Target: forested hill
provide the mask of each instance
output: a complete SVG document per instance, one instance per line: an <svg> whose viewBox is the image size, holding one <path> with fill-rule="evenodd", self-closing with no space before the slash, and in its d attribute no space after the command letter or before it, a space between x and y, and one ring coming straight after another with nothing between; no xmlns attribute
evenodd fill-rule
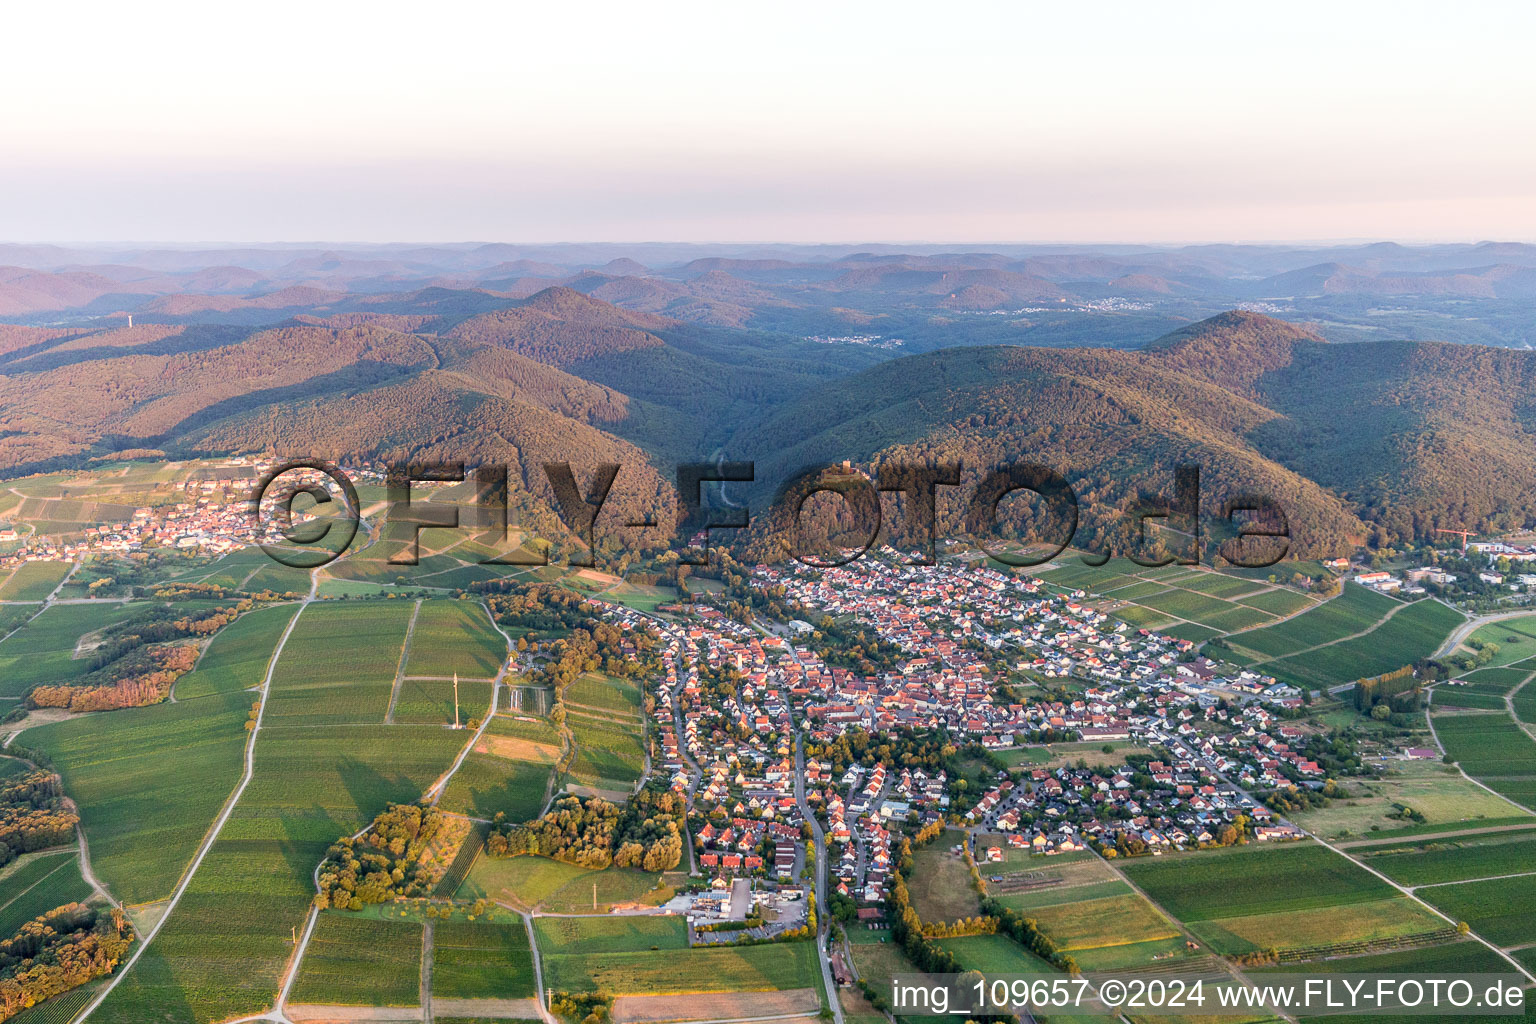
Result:
<svg viewBox="0 0 1536 1024"><path fill-rule="evenodd" d="M1171 494L1171 471L1178 462L1201 465L1207 509L1218 509L1224 498L1249 491L1270 495L1286 509L1301 552L1334 553L1365 537L1428 536L1436 526L1523 526L1536 518L1536 353L1425 342L1377 342L1332 346L1299 327L1240 311L1194 324L1135 352L1094 349L975 348L948 350L895 360L815 391L738 433L733 446L759 460L759 478L772 480L817 462L847 459L863 464L900 460L960 460L972 478L986 467L1023 459L1048 464L1075 482L1089 541L1138 490Z"/></svg>

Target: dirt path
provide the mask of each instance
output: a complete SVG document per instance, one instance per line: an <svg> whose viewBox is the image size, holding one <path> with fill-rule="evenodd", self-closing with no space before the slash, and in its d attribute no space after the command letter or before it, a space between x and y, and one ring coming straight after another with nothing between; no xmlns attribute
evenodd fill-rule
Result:
<svg viewBox="0 0 1536 1024"><path fill-rule="evenodd" d="M1380 619L1367 628L1352 634L1281 655L1266 658L1251 663L1246 667L1253 668L1276 661L1288 659L1312 653L1325 648L1364 637L1376 631L1399 613L1413 605L1409 603L1401 603L1390 610ZM1348 686L1354 686L1352 681Z"/></svg>
<svg viewBox="0 0 1536 1024"><path fill-rule="evenodd" d="M522 916L530 945L535 976L536 988L535 999L540 1017L544 1024L558 1024L555 1017L550 1013L545 1004L545 989L543 979L541 957L536 938L531 915L523 911Z"/></svg>
<svg viewBox="0 0 1536 1024"><path fill-rule="evenodd" d="M260 689L260 706L246 745L244 772L240 782L228 799L166 905L164 912L150 931L135 948L129 958L112 976L110 980L88 1003L78 1019L85 1019L101 1005L123 978L127 976L174 911L254 775L254 753L261 729L270 688L281 653L306 608L315 600L318 583L317 570L311 570L311 586L308 595L301 601L299 609L290 620L275 649Z"/></svg>
<svg viewBox="0 0 1536 1024"><path fill-rule="evenodd" d="M416 599L398 662L396 674L392 685L392 689L384 723L390 725L394 724L394 713L402 682L405 677L405 672L415 625L423 602L422 599Z"/></svg>
<svg viewBox="0 0 1536 1024"><path fill-rule="evenodd" d="M426 1024L432 1024L433 1019L431 999L433 963L434 959L434 921L429 917L424 924L419 986L419 997L422 1019Z"/></svg>
<svg viewBox="0 0 1536 1024"><path fill-rule="evenodd" d="M1478 779L1470 776L1457 761L1454 765L1463 778L1491 794L1528 813L1536 813L1536 808L1528 807L1493 789ZM1435 727L1432 702L1434 694L1433 687L1426 692L1425 716L1431 736L1437 748L1444 757L1447 753ZM1480 712L1484 714L1498 715L1498 712Z"/></svg>
<svg viewBox="0 0 1536 1024"><path fill-rule="evenodd" d="M1536 670L1532 672L1505 695L1505 702L1508 713L1518 726L1530 736L1536 740L1536 724L1528 723L1521 719L1514 705L1514 699L1516 695L1536 678Z"/></svg>

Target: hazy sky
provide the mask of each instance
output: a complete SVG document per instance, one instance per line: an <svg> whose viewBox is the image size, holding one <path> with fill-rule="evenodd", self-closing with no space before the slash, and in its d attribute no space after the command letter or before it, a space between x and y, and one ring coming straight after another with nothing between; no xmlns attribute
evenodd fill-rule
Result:
<svg viewBox="0 0 1536 1024"><path fill-rule="evenodd" d="M1536 239L1535 5L1527 3L1116 4L690 3L357 3L148 3L25 4L8 7L0 72L0 238L11 240L698 241L1167 241L1319 239Z"/></svg>

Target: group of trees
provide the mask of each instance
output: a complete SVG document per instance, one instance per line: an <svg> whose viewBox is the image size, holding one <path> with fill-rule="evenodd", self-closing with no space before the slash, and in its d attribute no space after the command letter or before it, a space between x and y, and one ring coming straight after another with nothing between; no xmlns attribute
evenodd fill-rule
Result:
<svg viewBox="0 0 1536 1024"><path fill-rule="evenodd" d="M539 855L589 868L626 867L662 872L678 867L683 851L683 821L687 812L684 797L670 790L644 789L622 808L596 797L567 796L557 800L545 816L517 825L498 818L487 841L486 852L493 857Z"/></svg>
<svg viewBox="0 0 1536 1024"><path fill-rule="evenodd" d="M65 804L60 776L44 770L30 770L0 782L0 866L10 862L16 855L73 842L78 818Z"/></svg>
<svg viewBox="0 0 1536 1024"><path fill-rule="evenodd" d="M1277 788L1266 797L1265 804L1277 812L1288 815L1314 808L1327 807L1335 799L1344 799L1349 797L1351 793L1332 778L1326 780L1320 789L1300 788L1293 785Z"/></svg>
<svg viewBox="0 0 1536 1024"><path fill-rule="evenodd" d="M1410 711L1417 707L1421 683L1412 665L1373 677L1358 680L1353 691L1356 708L1364 713L1372 713L1376 706L1384 704L1389 708L1389 716L1391 711Z"/></svg>
<svg viewBox="0 0 1536 1024"><path fill-rule="evenodd" d="M317 907L356 910L367 904L382 903L395 897L428 896L436 878L419 862L444 822L444 815L435 808L416 804L392 804L374 820L367 831L360 836L343 838L329 848L319 870L319 891L313 900Z"/></svg>
<svg viewBox="0 0 1536 1024"><path fill-rule="evenodd" d="M102 711L160 703L168 696L177 679L193 668L198 660L199 648L191 643L137 648L107 667L73 684L37 686L28 693L29 706L65 708L72 712Z"/></svg>
<svg viewBox="0 0 1536 1024"><path fill-rule="evenodd" d="M44 1000L112 972L133 943L133 931L121 909L102 910L71 902L27 922L15 935L0 942L0 1022Z"/></svg>

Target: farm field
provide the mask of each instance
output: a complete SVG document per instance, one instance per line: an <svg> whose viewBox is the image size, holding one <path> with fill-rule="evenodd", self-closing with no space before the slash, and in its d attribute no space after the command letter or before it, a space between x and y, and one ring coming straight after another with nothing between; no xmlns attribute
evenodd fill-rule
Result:
<svg viewBox="0 0 1536 1024"><path fill-rule="evenodd" d="M1180 934L1178 928L1136 893L1086 899L1043 907L1032 910L1030 915L1036 919L1041 929L1066 950L1074 951L1172 938Z"/></svg>
<svg viewBox="0 0 1536 1024"><path fill-rule="evenodd" d="M143 603L103 602L99 604L56 604L43 611L0 644L0 697L20 697L37 684L66 681L87 674L93 667L89 657L74 658L74 653L81 638L87 634L130 618L146 607Z"/></svg>
<svg viewBox="0 0 1536 1024"><path fill-rule="evenodd" d="M947 831L933 841L913 851L914 865L908 885L912 907L924 923L944 923L979 914L979 897L972 887L971 873L962 856L950 853L950 848L963 842L964 834L957 831Z"/></svg>
<svg viewBox="0 0 1536 1024"><path fill-rule="evenodd" d="M30 561L21 563L0 582L0 601L11 601L40 602L46 599L68 575L72 564L61 561Z"/></svg>
<svg viewBox="0 0 1536 1024"><path fill-rule="evenodd" d="M1416 894L1454 919L1467 922L1476 933L1502 947L1533 942L1532 918L1536 913L1536 874L1512 878L1467 882L1424 888Z"/></svg>
<svg viewBox="0 0 1536 1024"><path fill-rule="evenodd" d="M445 810L483 818L493 817L498 812L505 812L509 820L527 820L538 816L544 805L549 782L558 748L553 748L553 755L537 760L516 760L489 752L488 741L494 743L497 738L486 735L465 759L440 798L439 805ZM522 743L523 748L533 748L532 744Z"/></svg>
<svg viewBox="0 0 1536 1024"><path fill-rule="evenodd" d="M385 601L337 604L317 603L308 607L297 623L281 655L264 714L267 722L315 725L382 723L385 717L413 606L410 602Z"/></svg>
<svg viewBox="0 0 1536 1024"><path fill-rule="evenodd" d="M1536 871L1536 831L1495 833L1457 838L1429 838L1411 844L1367 848L1356 853L1371 867L1406 886L1421 886Z"/></svg>
<svg viewBox="0 0 1536 1024"><path fill-rule="evenodd" d="M1054 973L1055 969L1013 940L1003 935L993 934L940 939L934 940L937 945L953 953L966 970L978 970L986 974L1020 973L1041 971Z"/></svg>
<svg viewBox="0 0 1536 1024"><path fill-rule="evenodd" d="M610 993L643 995L675 993L784 990L821 987L814 942L807 941L739 947L706 947L670 950L662 957L647 948L612 952L568 953L542 947L545 986L571 992L605 991Z"/></svg>
<svg viewBox="0 0 1536 1024"><path fill-rule="evenodd" d="M94 893L80 873L77 854L70 852L41 854L14 869L4 877L4 883L0 890L0 935L13 936L23 924L66 903L88 900Z"/></svg>
<svg viewBox="0 0 1536 1024"><path fill-rule="evenodd" d="M1299 824L1324 838L1369 837L1424 827L1389 816L1399 803L1412 808L1425 816L1425 825L1452 828L1458 823L1470 828L1498 819L1526 816L1534 826L1536 820L1514 805L1463 778L1453 767L1433 760L1390 761L1381 780L1351 779L1348 785L1350 797L1332 801L1328 806L1297 813L1294 817Z"/></svg>
<svg viewBox="0 0 1536 1024"><path fill-rule="evenodd" d="M464 883L455 895L457 899L488 898L524 910L538 909L553 913L589 913L593 911L593 885L597 885L597 912L601 913L614 903L654 900L659 874L617 868L595 871L542 857L524 856L498 859L482 855L476 861Z"/></svg>
<svg viewBox="0 0 1536 1024"><path fill-rule="evenodd" d="M1397 893L1389 884L1374 877L1345 858L1321 846L1304 842L1275 846L1251 845L1219 850L1125 861L1121 868L1156 903L1187 923L1223 918L1330 907L1390 898Z"/></svg>
<svg viewBox="0 0 1536 1024"><path fill-rule="evenodd" d="M252 698L239 692L77 717L31 729L25 735L25 744L47 752L64 781L65 790L79 806L95 873L114 895L130 905L167 897L240 777L247 734L244 725Z"/></svg>
<svg viewBox="0 0 1536 1024"><path fill-rule="evenodd" d="M1280 658L1300 650L1357 633L1370 627L1401 603L1392 598L1352 583L1345 582L1338 596L1284 622L1243 633L1229 642L1233 649L1254 659Z"/></svg>
<svg viewBox="0 0 1536 1024"><path fill-rule="evenodd" d="M610 717L601 717L573 711L567 714L566 721L572 732L578 753L571 764L570 775L577 782L600 789L629 790L642 775L645 754L640 735L642 724L638 719L629 726Z"/></svg>
<svg viewBox="0 0 1536 1024"><path fill-rule="evenodd" d="M641 699L640 688L632 682L596 673L585 673L572 682L563 692L566 703L606 712L616 713L620 716L638 718L641 710Z"/></svg>
<svg viewBox="0 0 1536 1024"><path fill-rule="evenodd" d="M506 642L492 626L487 612L478 602L451 600L428 600L423 603L415 621L405 672L406 676L449 676L456 672L462 677L489 679L496 675L507 655Z"/></svg>
<svg viewBox="0 0 1536 1024"><path fill-rule="evenodd" d="M246 613L218 632L208 644L195 668L177 681L174 693L179 701L210 694L241 690L259 686L265 677L273 651L299 606L289 604L258 608Z"/></svg>
<svg viewBox="0 0 1536 1024"><path fill-rule="evenodd" d="M289 998L292 1003L364 1006L419 1006L420 969L423 927L416 921L361 918L337 911L320 913Z"/></svg>
<svg viewBox="0 0 1536 1024"><path fill-rule="evenodd" d="M1112 559L1100 568L1070 561L1056 567L1039 571L1034 574L1054 586L1083 591L1116 604L1105 609L1112 615L1137 626L1156 629L1178 637L1202 641L1230 631L1254 627L1295 612L1314 602L1309 596L1250 578L1179 566L1150 569L1124 559Z"/></svg>
<svg viewBox="0 0 1536 1024"><path fill-rule="evenodd" d="M1335 945L1422 935L1439 932L1446 928L1445 922L1405 897L1396 897L1307 909L1208 919L1190 924L1191 930L1215 951L1224 954L1241 954L1269 947L1287 950L1327 948Z"/></svg>
<svg viewBox="0 0 1536 1024"><path fill-rule="evenodd" d="M1465 618L1461 613L1438 602L1425 599L1405 607L1366 634L1325 646L1302 655L1264 663L1263 670L1279 680L1302 686L1322 687L1389 672L1430 656Z"/></svg>
<svg viewBox="0 0 1536 1024"><path fill-rule="evenodd" d="M535 995L535 977L526 928L521 920L507 923L493 923L446 921L433 924L432 997L437 998L488 999L526 998Z"/></svg>
<svg viewBox="0 0 1536 1024"><path fill-rule="evenodd" d="M653 949L676 950L688 948L686 923L681 917L673 915L657 916L563 917L539 917L534 920L534 931L542 952L549 954L563 953L570 954L644 951Z"/></svg>
<svg viewBox="0 0 1536 1024"><path fill-rule="evenodd" d="M394 706L393 718L396 723L440 725L453 723L455 713L454 684L452 680L406 678L400 682ZM483 718L490 706L491 684L488 680L460 678L458 685L458 720L462 724L471 719Z"/></svg>
<svg viewBox="0 0 1536 1024"><path fill-rule="evenodd" d="M1434 714L1432 720L1437 736L1447 752L1466 772L1505 796L1529 808L1536 807L1536 741L1506 714L1491 712Z"/></svg>
<svg viewBox="0 0 1536 1024"><path fill-rule="evenodd" d="M259 1012L271 1003L292 948L292 930L303 923L313 892L313 869L335 838L353 833L390 802L415 801L451 763L468 736L438 727L381 724L394 664L385 672L377 713L372 724L337 724L328 709L349 696L347 688L315 684L353 651L353 662L380 664L398 657L410 603L371 602L348 605L311 604L304 610L276 668L272 691L286 700L287 715L267 717L255 744L255 773L229 819L157 937L97 1012L100 1021L137 1021L169 1006L185 1007L182 1015L204 1020ZM383 616L394 651L382 658L353 642L338 651L332 641L352 628L365 637L380 631L369 615Z"/></svg>

